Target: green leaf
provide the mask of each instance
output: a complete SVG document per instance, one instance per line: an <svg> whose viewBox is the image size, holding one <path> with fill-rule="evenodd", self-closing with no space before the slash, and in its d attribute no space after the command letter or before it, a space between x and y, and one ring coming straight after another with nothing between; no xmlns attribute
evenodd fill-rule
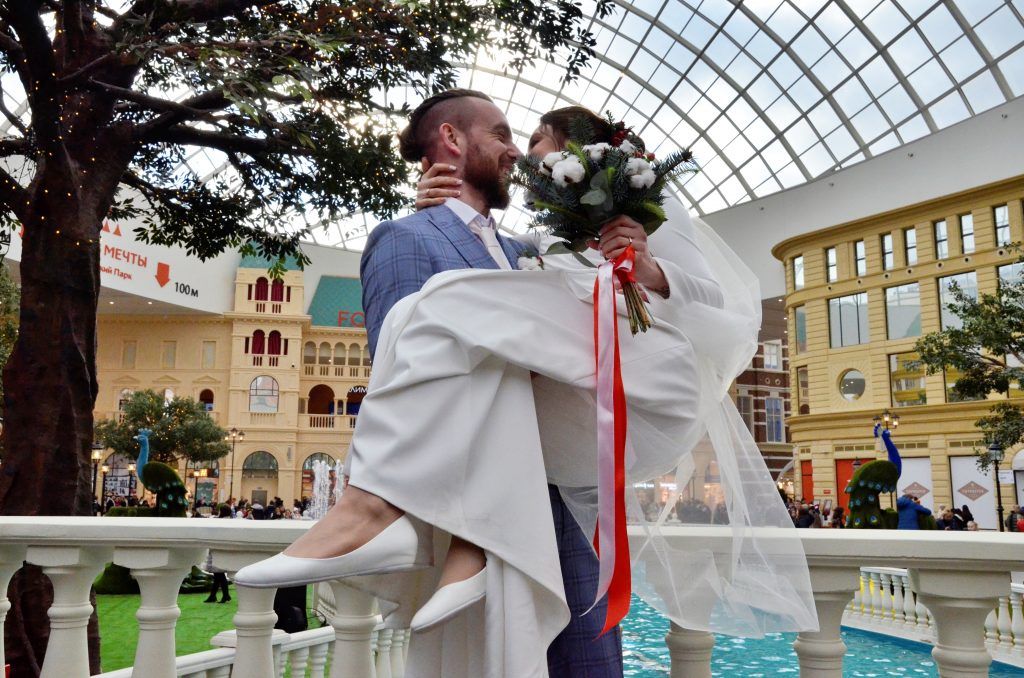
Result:
<svg viewBox="0 0 1024 678"><path fill-rule="evenodd" d="M598 189L594 189L589 191L580 198L580 202L584 204L597 206L602 205L606 202L608 195L604 190Z"/></svg>

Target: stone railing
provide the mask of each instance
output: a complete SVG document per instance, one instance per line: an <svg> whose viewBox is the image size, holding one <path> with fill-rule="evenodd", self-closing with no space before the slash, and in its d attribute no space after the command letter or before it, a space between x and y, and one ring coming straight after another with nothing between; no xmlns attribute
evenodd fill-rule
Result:
<svg viewBox="0 0 1024 678"><path fill-rule="evenodd" d="M355 429L356 417L352 415L328 414L299 414L299 427L305 429Z"/></svg>
<svg viewBox="0 0 1024 678"><path fill-rule="evenodd" d="M862 568L860 585L843 615L843 625L934 645L936 639L934 619L912 589L908 570L895 568ZM1022 604L1024 584L1012 584L985 619L985 642L988 652L995 660L1024 668L1024 610Z"/></svg>
<svg viewBox="0 0 1024 678"><path fill-rule="evenodd" d="M277 678L288 665L294 675L320 675L329 661L331 678L401 678L409 632L382 628L374 599L339 582L329 583L337 611L324 629L288 635L274 629L273 590L238 589L234 630L216 636L209 651L177 659L175 649L178 586L193 564L202 561L208 548L216 565L230 573L282 549L310 526L304 521L252 521L109 518L8 517L0 519L0 593L24 561L41 566L54 586L50 643L60 651L46 653L41 678L86 678L88 674L86 627L93 608L88 601L91 583L109 561L129 568L140 585L139 636L133 672L112 672L111 676L133 675L148 678L196 677ZM1010 571L1023 569L1024 543L1013 534L834 530L801 530L822 630L799 634L794 645L804 678L841 678L845 646L840 637L840 624L857 592L861 615L888 608L894 621L900 609L907 624L907 590L912 591L914 629L923 618L934 631L934 656L941 678L986 677L991 660L985 642L1006 643L1002 636L1017 638L1013 608L1021 599L1010 594ZM672 626L667 638L673 678L709 677L713 635ZM678 549L699 547L726 554L733 536L727 527L664 527L665 538ZM905 581L892 570L867 570L868 581L877 571L879 587L863 589L862 568L908 568ZM773 530L762 532L762 548L771 548ZM5 618L10 602L0 598L0 622ZM889 596L883 595L882 572L888 576ZM1004 598L1012 611L1003 615ZM996 608L995 622L985 623ZM638 530L630 537L643 539ZM897 606L897 586L902 598Z"/></svg>

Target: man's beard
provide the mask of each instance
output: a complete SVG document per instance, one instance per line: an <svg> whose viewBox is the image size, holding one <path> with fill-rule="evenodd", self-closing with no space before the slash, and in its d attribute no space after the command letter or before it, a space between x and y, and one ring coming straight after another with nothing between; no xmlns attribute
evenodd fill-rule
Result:
<svg viewBox="0 0 1024 678"><path fill-rule="evenodd" d="M474 147L469 152L463 181L479 190L490 209L504 209L508 207L510 200L507 182L503 177L498 162L490 162L479 153L478 149Z"/></svg>

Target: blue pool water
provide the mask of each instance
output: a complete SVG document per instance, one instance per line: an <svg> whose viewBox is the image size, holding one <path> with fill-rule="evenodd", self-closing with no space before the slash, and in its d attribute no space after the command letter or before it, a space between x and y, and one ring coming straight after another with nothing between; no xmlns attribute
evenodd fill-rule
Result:
<svg viewBox="0 0 1024 678"><path fill-rule="evenodd" d="M916 677L934 677L939 675L930 655L930 646L854 630L843 630L842 637L848 648L844 661L844 678L901 676ZM766 678L791 675L795 678L799 675L797 658L792 646L796 634L773 634L758 640L717 636L712 658L712 675L724 678ZM669 675L670 661L664 639L669 627L668 620L638 599L634 597L630 615L623 623L624 675L636 678L662 678ZM1024 670L993 662L989 678L1024 678Z"/></svg>

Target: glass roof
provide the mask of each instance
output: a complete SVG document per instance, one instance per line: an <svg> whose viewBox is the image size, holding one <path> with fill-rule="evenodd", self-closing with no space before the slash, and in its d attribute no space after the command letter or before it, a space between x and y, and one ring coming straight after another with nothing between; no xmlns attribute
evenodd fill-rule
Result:
<svg viewBox="0 0 1024 678"><path fill-rule="evenodd" d="M597 41L593 63L574 83L563 85L561 66L541 61L520 73L505 73L502 55L481 50L472 63L463 64L459 85L488 92L506 113L522 149L543 111L577 103L625 120L657 155L690 146L703 171L682 177L673 188L696 213L705 214L789 188L892 149L1024 94L1024 0L615 0L616 11L603 19L594 18L594 0L580 1ZM325 224L312 215L295 214L292 228L312 227L311 242L359 250L377 219L368 213ZM195 149L184 169L206 178L228 171L218 152ZM499 221L506 231L524 231L531 218L516 199ZM23 110L20 86L8 87L11 76L3 76L4 101L11 110ZM390 91L383 95L391 103L416 105L421 98L406 91Z"/></svg>

